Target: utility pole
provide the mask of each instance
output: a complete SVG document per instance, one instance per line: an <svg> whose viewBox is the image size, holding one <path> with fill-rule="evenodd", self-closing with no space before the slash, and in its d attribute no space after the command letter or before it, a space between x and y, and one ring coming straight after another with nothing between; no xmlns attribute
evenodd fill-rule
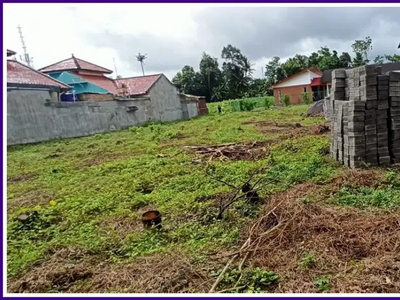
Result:
<svg viewBox="0 0 400 300"><path fill-rule="evenodd" d="M23 59L25 62L29 67L33 67L31 59L28 53L27 52L27 47L26 47L22 32L22 29L20 25L18 25L18 29L22 45L22 46L24 53L24 59Z"/></svg>
<svg viewBox="0 0 400 300"><path fill-rule="evenodd" d="M263 80L264 76L263 67L261 67L261 77Z"/></svg>

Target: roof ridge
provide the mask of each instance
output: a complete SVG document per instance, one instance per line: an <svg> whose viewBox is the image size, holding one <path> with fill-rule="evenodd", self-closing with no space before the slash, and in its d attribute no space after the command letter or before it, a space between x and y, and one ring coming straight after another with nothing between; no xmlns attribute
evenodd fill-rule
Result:
<svg viewBox="0 0 400 300"><path fill-rule="evenodd" d="M8 60L6 61L15 62L21 65L22 66L27 68L37 73L50 79L51 80L56 82L60 84L69 88L71 88L72 87L50 76L39 71L16 60Z"/></svg>
<svg viewBox="0 0 400 300"><path fill-rule="evenodd" d="M68 58L57 62L41 68L37 70L39 71L50 67L60 63L68 60L72 58Z"/></svg>
<svg viewBox="0 0 400 300"><path fill-rule="evenodd" d="M159 73L159 74L146 75L127 77L123 78L119 78L115 79L116 81L119 80L131 79L136 78L148 77L155 76L159 76L164 75L163 73Z"/></svg>
<svg viewBox="0 0 400 300"><path fill-rule="evenodd" d="M87 61L79 58L77 58L73 57L77 60L79 60L84 62L95 66L103 69L108 71L112 73L113 71L109 69L105 68L101 66Z"/></svg>
<svg viewBox="0 0 400 300"><path fill-rule="evenodd" d="M82 68L81 67L74 55L72 53L72 58L76 66L77 66L78 70Z"/></svg>

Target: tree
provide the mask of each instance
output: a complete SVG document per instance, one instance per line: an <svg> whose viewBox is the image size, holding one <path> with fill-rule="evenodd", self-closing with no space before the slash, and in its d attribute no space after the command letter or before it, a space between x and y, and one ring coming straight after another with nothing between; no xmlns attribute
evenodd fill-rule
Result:
<svg viewBox="0 0 400 300"><path fill-rule="evenodd" d="M263 97L267 95L272 95L272 91L271 91L268 89L270 85L268 83L267 79L266 79L254 78L256 79L251 79L248 92L248 97Z"/></svg>
<svg viewBox="0 0 400 300"><path fill-rule="evenodd" d="M193 67L187 65L179 72L173 77L172 82L177 88L181 93L196 95L200 96L201 94L201 75L198 73L194 71Z"/></svg>
<svg viewBox="0 0 400 300"><path fill-rule="evenodd" d="M375 57L374 62L374 63L379 64L383 64L385 60L385 57L380 55L379 55Z"/></svg>
<svg viewBox="0 0 400 300"><path fill-rule="evenodd" d="M395 54L393 55L384 55L385 59L389 62L393 63L396 62L400 62L400 55Z"/></svg>
<svg viewBox="0 0 400 300"><path fill-rule="evenodd" d="M320 57L318 53L314 52L308 57L308 68L313 67L318 67L320 59Z"/></svg>
<svg viewBox="0 0 400 300"><path fill-rule="evenodd" d="M142 56L139 52L137 56L136 55L137 61L139 61L140 62L142 70L143 76L145 76L143 65L144 65L144 61L147 57L147 54L143 55Z"/></svg>
<svg viewBox="0 0 400 300"><path fill-rule="evenodd" d="M251 77L253 70L251 61L247 57L243 55L239 49L229 44L222 49L221 56L225 61L222 66L222 72L223 78L226 82L227 88L229 92L228 96L233 99L242 97L248 89Z"/></svg>
<svg viewBox="0 0 400 300"><path fill-rule="evenodd" d="M355 58L354 57L352 66L354 67L358 67L366 64L366 62L363 57L361 53L359 52L357 52Z"/></svg>
<svg viewBox="0 0 400 300"><path fill-rule="evenodd" d="M350 54L347 52L341 52L343 53L339 56L339 60L340 68L346 68L351 67L352 63L352 60Z"/></svg>
<svg viewBox="0 0 400 300"><path fill-rule="evenodd" d="M267 81L269 85L272 85L286 77L285 76L285 75L280 62L280 58L278 57L274 57L266 64L265 69L266 69L265 74Z"/></svg>
<svg viewBox="0 0 400 300"><path fill-rule="evenodd" d="M214 88L219 85L221 80L222 76L221 70L219 69L218 62L217 58L212 57L204 52L199 65L202 85L202 89L204 90L204 95L207 101L211 101L211 99L217 99L214 97L212 97Z"/></svg>
<svg viewBox="0 0 400 300"><path fill-rule="evenodd" d="M355 40L355 41L352 45L353 50L357 57L357 53L360 53L364 61L364 64L367 64L369 61L368 57L368 53L372 50L372 39L368 36L363 40Z"/></svg>

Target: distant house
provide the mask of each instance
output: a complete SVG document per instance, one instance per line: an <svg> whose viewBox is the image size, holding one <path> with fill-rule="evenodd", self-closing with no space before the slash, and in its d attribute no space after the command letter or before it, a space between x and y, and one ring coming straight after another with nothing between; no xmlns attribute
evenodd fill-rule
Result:
<svg viewBox="0 0 400 300"><path fill-rule="evenodd" d="M297 104L304 103L302 98L302 94L306 92L312 95L313 100L317 100L317 98L322 98L329 93L330 86L322 82L321 79L323 72L314 67L302 70L298 73L279 81L270 87L273 91L275 103L276 105L280 105L282 103L284 95L289 95L291 104Z"/></svg>
<svg viewBox="0 0 400 300"><path fill-rule="evenodd" d="M145 97L150 99L151 108L156 118L162 121L168 121L182 118L182 113L181 100L177 89L164 74L157 74L153 75L141 76L116 79L115 81L119 91L119 95L128 98L141 98Z"/></svg>
<svg viewBox="0 0 400 300"><path fill-rule="evenodd" d="M113 96L118 93L117 87L113 79L106 77L105 74L112 74L111 70L102 67L78 58L76 58L73 54L72 57L61 61L40 69L39 71L48 74L52 77L73 87L73 92L77 95L79 100L84 101L109 101L113 100Z"/></svg>
<svg viewBox="0 0 400 300"><path fill-rule="evenodd" d="M37 91L49 93L47 98L54 101L58 101L60 93L65 92L72 88L66 84L38 71L23 64L15 60L7 60L7 91L19 91L19 94L25 94L27 90L32 91Z"/></svg>
<svg viewBox="0 0 400 300"><path fill-rule="evenodd" d="M181 118L185 119L202 114L207 114L208 112L205 102L205 98L179 94L177 89L164 74L155 74L153 75L141 76L117 79L115 80L120 96L127 98L141 98L145 97L150 99L150 105L149 109L151 109L156 118L162 121L176 120Z"/></svg>

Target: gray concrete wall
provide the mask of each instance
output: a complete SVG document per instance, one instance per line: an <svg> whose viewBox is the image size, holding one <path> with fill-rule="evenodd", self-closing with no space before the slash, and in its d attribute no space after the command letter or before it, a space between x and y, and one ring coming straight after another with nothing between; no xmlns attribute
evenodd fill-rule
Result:
<svg viewBox="0 0 400 300"><path fill-rule="evenodd" d="M154 116L158 119L162 121L171 121L178 120L183 118L181 100L178 94L178 91L174 85L163 75L161 77L154 85L150 90L148 94L151 99L152 104L154 111Z"/></svg>
<svg viewBox="0 0 400 300"><path fill-rule="evenodd" d="M197 103L195 102L189 102L187 105L188 109L188 113L189 119L192 118L197 117L198 115L198 110Z"/></svg>
<svg viewBox="0 0 400 300"><path fill-rule="evenodd" d="M11 145L38 142L58 138L77 137L116 130L143 124L150 120L158 120L154 117L152 106L149 100L139 99L132 99L119 101L101 102L52 102L52 97L48 91L32 90L8 90L7 95L7 144ZM129 111L134 105L139 109L135 111Z"/></svg>

